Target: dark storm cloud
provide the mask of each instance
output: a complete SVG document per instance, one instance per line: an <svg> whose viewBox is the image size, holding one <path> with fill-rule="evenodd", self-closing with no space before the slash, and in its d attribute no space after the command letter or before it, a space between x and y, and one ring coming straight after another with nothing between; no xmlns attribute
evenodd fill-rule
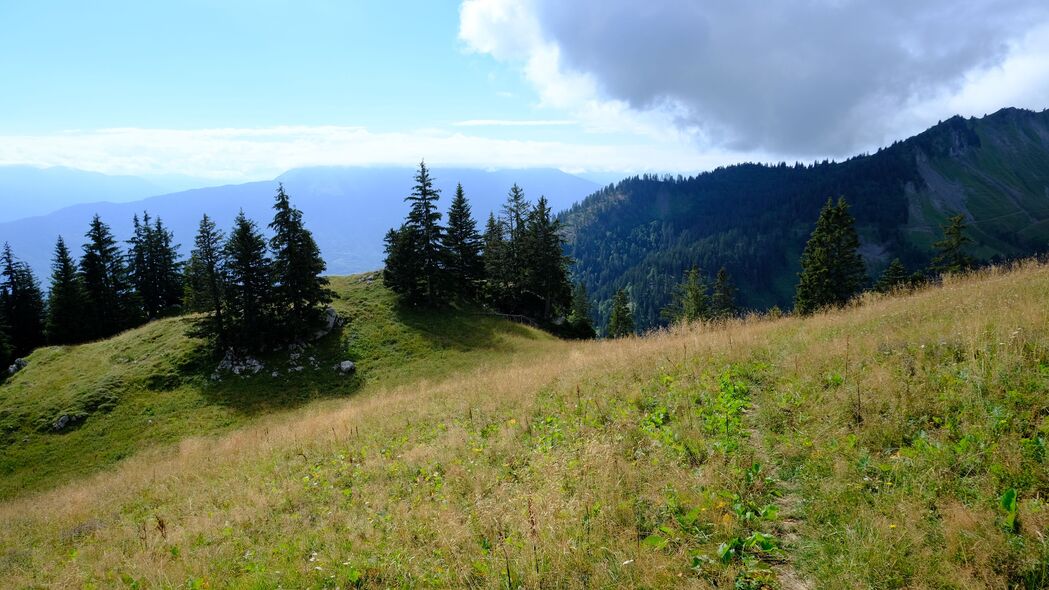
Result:
<svg viewBox="0 0 1049 590"><path fill-rule="evenodd" d="M1049 19L1049 1L1011 0L968 2L956 0L647 0L536 0L535 11L543 35L560 47L563 68L593 75L604 93L640 109L673 105L683 128L697 129L711 142L731 149L813 154L842 154L885 138L887 122L911 106L958 91L968 73L1000 63L1010 51L1011 44Z"/></svg>

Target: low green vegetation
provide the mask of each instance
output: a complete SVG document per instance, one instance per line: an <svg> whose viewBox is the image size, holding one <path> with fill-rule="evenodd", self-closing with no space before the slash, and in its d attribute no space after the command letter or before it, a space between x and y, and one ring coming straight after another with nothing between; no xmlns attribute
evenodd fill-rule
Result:
<svg viewBox="0 0 1049 590"><path fill-rule="evenodd" d="M461 587L934 588L1042 588L1049 584L1049 470L1045 448L1049 430L1049 320L1044 312L1049 268L1031 265L1008 273L993 270L900 297L868 296L857 306L802 318L735 320L714 328L695 323L648 336L595 342L558 342L518 326L494 332L522 354L461 353L457 335L477 318L450 318L433 333L420 332L410 314L393 323L394 344L382 339L381 321L360 323L355 352L366 375L379 375L371 395L321 403L165 454L142 456L82 484L0 503L0 559L13 586L246 588ZM389 318L392 295L360 278L333 281L338 293L355 293L353 305Z"/></svg>
<svg viewBox="0 0 1049 590"><path fill-rule="evenodd" d="M28 366L0 387L0 497L8 497L66 482L99 470L148 447L177 442L187 437L219 433L247 424L261 415L296 408L314 400L352 395L373 384L386 384L448 375L502 355L529 349L553 340L543 333L470 310L431 313L401 309L376 274L334 278L335 308L346 320L345 326L293 357L286 351L259 356L266 368L257 375L239 377L228 373L212 380L218 362L203 340L188 337L196 320L191 317L159 320L104 341L74 346L41 348L28 357ZM333 367L345 359L357 363L354 376L340 375Z"/></svg>

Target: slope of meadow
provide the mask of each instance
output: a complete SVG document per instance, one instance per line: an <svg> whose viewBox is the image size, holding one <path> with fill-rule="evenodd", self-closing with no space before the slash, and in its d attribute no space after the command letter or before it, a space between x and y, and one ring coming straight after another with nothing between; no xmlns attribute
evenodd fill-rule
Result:
<svg viewBox="0 0 1049 590"><path fill-rule="evenodd" d="M377 385L436 377L513 353L548 347L554 340L544 333L490 317L463 312L435 314L396 309L393 296L374 274L333 278L334 307L348 322L342 330L322 339L293 361L285 351L264 359L267 369L255 377L226 376L218 383L210 379L218 362L207 354L203 341L187 337L192 319L178 318L155 322L104 341L79 346L42 348L29 357L29 366L0 386L0 499L52 486L95 472L150 446L174 443L188 436L219 433L242 426L265 414L290 410L318 400L365 393ZM355 360L359 369L354 377L340 376L333 368L340 360Z"/></svg>
<svg viewBox="0 0 1049 590"><path fill-rule="evenodd" d="M716 328L695 327L613 342L545 343L546 350L454 371L377 383L371 395L309 406L293 414L273 415L224 436L187 439L176 449L149 450L103 473L51 491L0 504L0 566L9 587L333 588L390 587L1002 588L1037 588L1049 585L1049 478L1045 446L1049 433L1049 268L1030 265L1013 272L992 271L911 295L865 301L854 308L806 319L750 320Z"/></svg>

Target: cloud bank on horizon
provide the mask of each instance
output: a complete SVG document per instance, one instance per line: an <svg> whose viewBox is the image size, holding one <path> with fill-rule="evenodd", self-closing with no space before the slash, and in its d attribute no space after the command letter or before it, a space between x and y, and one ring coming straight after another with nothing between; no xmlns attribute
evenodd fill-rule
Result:
<svg viewBox="0 0 1049 590"><path fill-rule="evenodd" d="M981 115L1009 105L1041 110L1049 105L1049 6L1044 0L878 0L787 0L771 3L758 0L657 0L641 3L630 0L466 0L462 3L460 37L472 50L519 64L545 105L572 112L580 121L595 126L625 126L656 135L664 125L692 138L703 149L747 153L760 152L788 158L843 156L907 136L954 114Z"/></svg>
<svg viewBox="0 0 1049 590"><path fill-rule="evenodd" d="M100 110L92 122L67 132L0 123L0 164L59 165L113 174L150 175L176 174L233 181L271 178L290 168L315 165L414 165L423 156L434 165L492 168L553 167L572 172L694 172L741 161L793 161L844 157L904 138L955 114L979 116L1009 105L1040 110L1049 106L1049 8L1045 0L782 0L778 2L697 0L463 0L461 4L436 8L444 24L431 26L431 15L411 25L447 42L447 51L430 51L426 68L439 67L442 79L470 81L472 91L456 94L454 82L433 90L436 107L394 90L421 73L408 69L428 47L403 48L399 38L360 15L362 30L381 29L361 47L321 46L296 56L297 62L329 55L329 63L348 64L344 57L366 50L377 71L347 65L339 79L357 81L336 87L319 83L333 79L330 69L302 67L298 75L312 102L326 109L309 124L294 124L310 111L293 92L220 129L230 112L216 107L210 120L194 119L193 103L170 102L158 110L157 128L146 128L154 113L132 120L119 112L135 94L100 90L112 111ZM393 7L375 3L368 17L390 26L408 17ZM160 83L131 68L119 80L142 93ZM205 63L213 54L202 50L182 66L222 77ZM252 88L229 86L228 104L252 100ZM33 65L39 70L66 67L62 51ZM95 112L87 101L51 109L59 114ZM5 97L15 107L35 100L28 94ZM258 56L233 52L234 56L257 66ZM280 20L265 10L256 10L252 17ZM186 18L211 11L198 5ZM414 112L409 123L397 117L405 110ZM383 61L397 50L402 61ZM231 51L228 44L215 46L214 52ZM183 76L162 79L179 85ZM104 59L92 67L113 66ZM323 125L334 116L340 124Z"/></svg>

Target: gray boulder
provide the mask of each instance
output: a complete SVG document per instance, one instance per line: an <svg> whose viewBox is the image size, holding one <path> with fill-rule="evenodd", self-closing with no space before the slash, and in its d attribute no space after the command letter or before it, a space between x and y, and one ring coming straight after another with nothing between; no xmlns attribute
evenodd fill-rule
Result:
<svg viewBox="0 0 1049 590"><path fill-rule="evenodd" d="M336 366L336 370L341 374L345 375L349 375L354 373L356 369L354 362L347 360L340 363Z"/></svg>
<svg viewBox="0 0 1049 590"><path fill-rule="evenodd" d="M8 368L8 374L13 375L28 366L28 361L23 358L17 358Z"/></svg>

